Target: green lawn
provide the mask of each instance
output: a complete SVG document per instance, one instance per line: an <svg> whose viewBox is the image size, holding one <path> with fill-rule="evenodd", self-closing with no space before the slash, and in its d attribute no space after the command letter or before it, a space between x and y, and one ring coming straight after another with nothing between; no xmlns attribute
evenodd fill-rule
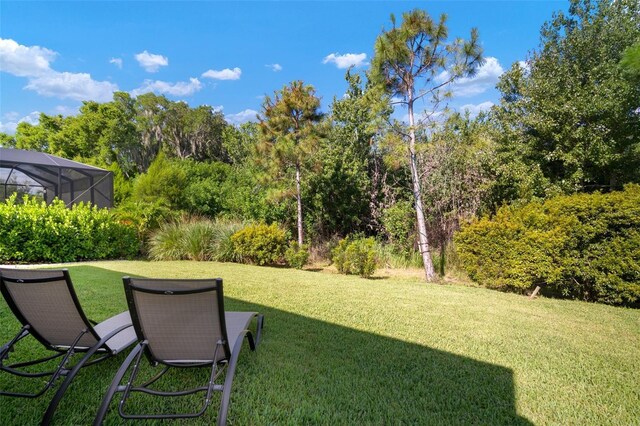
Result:
<svg viewBox="0 0 640 426"><path fill-rule="evenodd" d="M254 354L246 346L241 355L231 399L229 418L231 424L570 424L640 424L640 311L579 302L545 299L531 301L521 296L456 285L427 285L411 278L382 278L369 280L326 273L229 264L182 262L113 262L90 263L69 268L82 304L89 317L99 321L126 308L121 279L123 275L158 277L223 277L227 310L256 310L265 314L265 327L262 344ZM104 392L124 355L82 371L62 401L55 418L57 424L85 424L94 416ZM49 393L37 400L0 398L0 424L37 424L53 393ZM161 411L177 406L192 411L200 401L197 397L171 401L133 396L132 408ZM6 342L20 327L2 299L0 303L0 341ZM205 382L206 371L189 371L182 375L170 375L164 384L188 386ZM214 424L217 404L203 418L188 423ZM22 383L4 374L0 376L1 390ZM113 405L106 423L120 424ZM22 354L39 349L31 341L22 345ZM143 376L153 373L152 367L147 367Z"/></svg>

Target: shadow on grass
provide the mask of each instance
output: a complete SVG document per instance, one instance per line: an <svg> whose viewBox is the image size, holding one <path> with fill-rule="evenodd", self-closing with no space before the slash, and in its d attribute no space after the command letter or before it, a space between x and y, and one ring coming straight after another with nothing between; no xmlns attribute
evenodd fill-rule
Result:
<svg viewBox="0 0 640 426"><path fill-rule="evenodd" d="M232 424L362 424L503 424L528 425L532 423L516 413L513 372L506 368L404 341L325 322L276 309L231 298L225 298L226 310L257 311L266 315L263 340L256 353L243 349L234 382L229 417ZM70 424L91 419L100 404L101 396L125 356L121 355L115 360L87 369L76 378L74 385L65 397L56 416L57 424ZM20 423L28 423L42 413L53 393L49 392L35 404L43 410L20 419L21 410L34 411L33 401L0 397L0 411L13 412ZM124 274L92 267L69 268L78 288L90 286L90 280L79 277L106 276L116 281ZM179 386L206 376L192 371L184 371L185 375L174 380ZM197 424L214 423L217 412L216 402L203 417L197 420ZM114 413L113 402L107 424L119 424L121 419ZM135 409L146 411L158 407L142 400ZM171 406L172 400L162 399L161 405ZM104 303L114 303L104 294ZM0 314L5 313L6 306L0 306ZM427 328L415 333L429 333ZM0 380L3 387L7 382Z"/></svg>

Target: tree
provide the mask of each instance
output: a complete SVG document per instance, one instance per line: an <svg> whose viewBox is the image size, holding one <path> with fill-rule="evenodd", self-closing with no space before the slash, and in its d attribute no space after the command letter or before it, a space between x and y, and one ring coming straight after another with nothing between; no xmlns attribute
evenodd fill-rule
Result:
<svg viewBox="0 0 640 426"><path fill-rule="evenodd" d="M482 50L478 42L478 34L476 29L472 29L469 41L458 39L448 43L448 32L445 15L441 16L439 21L435 22L425 11L417 9L403 14L403 23L397 28L394 16L391 17L393 28L382 33L375 42L375 54L372 62L373 78L385 86L390 93L401 98L400 103L408 108L408 131L402 134L408 141L407 147L417 224L419 250L422 256L427 281L433 280L435 275L426 228L420 178L418 170L416 143L416 130L422 124L415 116L415 102L426 97L431 102L431 110L424 116L427 120L432 118L448 95L446 88L457 79L467 76L472 76L482 61Z"/></svg>
<svg viewBox="0 0 640 426"><path fill-rule="evenodd" d="M537 188L534 195L546 197L561 193L619 189L626 183L640 181L640 119L638 112L640 93L640 84L627 76L624 67L620 66L624 51L638 41L640 34L638 20L640 5L637 0L601 1L572 0L568 13L558 12L541 30L541 45L538 51L533 52L525 67L514 65L501 79L498 86L503 95L500 104L493 112L500 144L500 157L514 161L519 171L506 174L515 177L514 186L527 187L518 183L523 180L533 183L530 176L536 176Z"/></svg>
<svg viewBox="0 0 640 426"><path fill-rule="evenodd" d="M365 84L361 75L352 73L350 69L345 76L348 87L343 97L334 99L331 105L331 111L327 118L330 122L330 129L320 145L317 157L321 160L322 167L310 176L306 197L312 205L311 212L307 217L315 233L325 238L335 234L346 235L350 233L367 230L371 223L371 195L373 190L371 175L373 146L391 111L388 96L368 79Z"/></svg>
<svg viewBox="0 0 640 426"><path fill-rule="evenodd" d="M15 142L15 137L6 133L0 132L0 147L10 148L15 147L16 141Z"/></svg>
<svg viewBox="0 0 640 426"><path fill-rule="evenodd" d="M276 174L285 174L292 168L295 172L295 190L297 205L297 220L298 244L303 245L302 175L303 168L318 145L319 137L319 131L318 124L323 116L319 113L320 100L315 95L315 91L312 86L305 86L302 81L294 81L289 86L285 86L281 91L274 93L274 98L265 97L262 114L259 118L262 139L259 148L259 152L265 155L266 165Z"/></svg>
<svg viewBox="0 0 640 426"><path fill-rule="evenodd" d="M427 216L430 235L438 241L440 252L440 274L444 275L447 244L452 240L454 231L458 230L461 222L472 218L487 207L486 199L492 188L493 178L492 174L495 143L489 134L485 120L481 117L471 120L468 114L464 116L454 113L448 117L444 124L432 134L430 145L421 153L422 188L425 202L430 206Z"/></svg>
<svg viewBox="0 0 640 426"><path fill-rule="evenodd" d="M629 77L637 82L640 82L640 40L633 45L629 47L625 50L620 64Z"/></svg>
<svg viewBox="0 0 640 426"><path fill-rule="evenodd" d="M166 148L171 155L181 159L189 158L198 161L213 160L228 161L228 157L223 149L223 130L227 125L221 112L214 110L210 107L205 105L194 108L190 108L186 102L170 102L167 107L166 116L166 126L163 130Z"/></svg>

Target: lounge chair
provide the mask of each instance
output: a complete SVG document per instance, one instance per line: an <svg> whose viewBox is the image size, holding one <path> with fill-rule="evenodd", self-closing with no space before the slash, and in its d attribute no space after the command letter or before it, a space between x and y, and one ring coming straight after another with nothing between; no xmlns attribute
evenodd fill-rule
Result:
<svg viewBox="0 0 640 426"><path fill-rule="evenodd" d="M263 325L263 315L253 312L224 312L222 279L195 280L179 280L143 279L124 277L125 291L134 326L139 342L127 357L114 378L104 398L93 425L101 425L115 393L121 392L122 396L118 408L119 415L126 419L136 419L191 418L203 415L210 404L213 392L222 392L217 422L220 426L226 424L231 388L238 357L245 336L252 351L260 341ZM174 414L131 414L125 412L126 401L133 392L142 392L153 395L173 397L205 392L203 407L198 412ZM171 367L185 368L190 367L210 367L211 371L208 383L203 386L192 389L170 392L156 390L149 387L163 376ZM153 366L162 365L162 369L156 376L142 384L135 384L143 352ZM248 328L256 317L256 335L255 340ZM119 384L133 363L132 370L125 386ZM225 370L224 384L215 383Z"/></svg>
<svg viewBox="0 0 640 426"><path fill-rule="evenodd" d="M67 270L32 270L0 268L0 290L11 310L22 325L21 330L6 344L0 348L0 370L18 376L29 378L49 378L39 391L32 393L9 391L0 391L1 396L36 398L42 395L60 379L65 378L49 405L41 423L48 424L51 420L57 406L71 382L81 368L97 363L117 354L137 341L129 313L123 312L98 324L87 319L80 305ZM47 349L56 353L50 356L30 361L8 364L10 353L14 351L16 343L29 336L35 338ZM26 372L23 368L41 364L57 358L62 358L53 371L35 372ZM76 353L85 354L76 364L69 365Z"/></svg>

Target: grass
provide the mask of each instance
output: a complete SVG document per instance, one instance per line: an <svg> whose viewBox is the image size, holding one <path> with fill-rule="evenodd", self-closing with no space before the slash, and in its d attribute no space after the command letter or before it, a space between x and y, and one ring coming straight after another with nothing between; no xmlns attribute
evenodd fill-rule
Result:
<svg viewBox="0 0 640 426"><path fill-rule="evenodd" d="M564 300L540 299L531 301L521 296L456 285L426 285L412 277L380 277L370 280L326 273L204 262L121 262L89 263L69 268L81 302L90 318L101 320L126 308L120 277L127 275L158 277L203 277L220 276L224 278L227 310L255 310L265 313L265 338L255 354L245 348L241 354L231 400L229 419L231 424L574 424L640 424L640 311ZM86 424L94 416L104 392L124 355L81 372L63 400L55 417L57 424ZM37 424L53 393L35 400L0 398L0 424ZM136 396L129 407L140 410L197 409L197 397L169 401ZM7 341L19 327L4 302L0 301L0 341ZM204 383L206 372L191 371L166 378L166 388ZM215 404L203 417L188 424L213 424L217 409ZM0 390L24 384L2 373L0 377ZM40 350L31 342L21 345L22 355ZM121 424L112 404L107 424ZM149 376L153 369L147 366L143 376Z"/></svg>

